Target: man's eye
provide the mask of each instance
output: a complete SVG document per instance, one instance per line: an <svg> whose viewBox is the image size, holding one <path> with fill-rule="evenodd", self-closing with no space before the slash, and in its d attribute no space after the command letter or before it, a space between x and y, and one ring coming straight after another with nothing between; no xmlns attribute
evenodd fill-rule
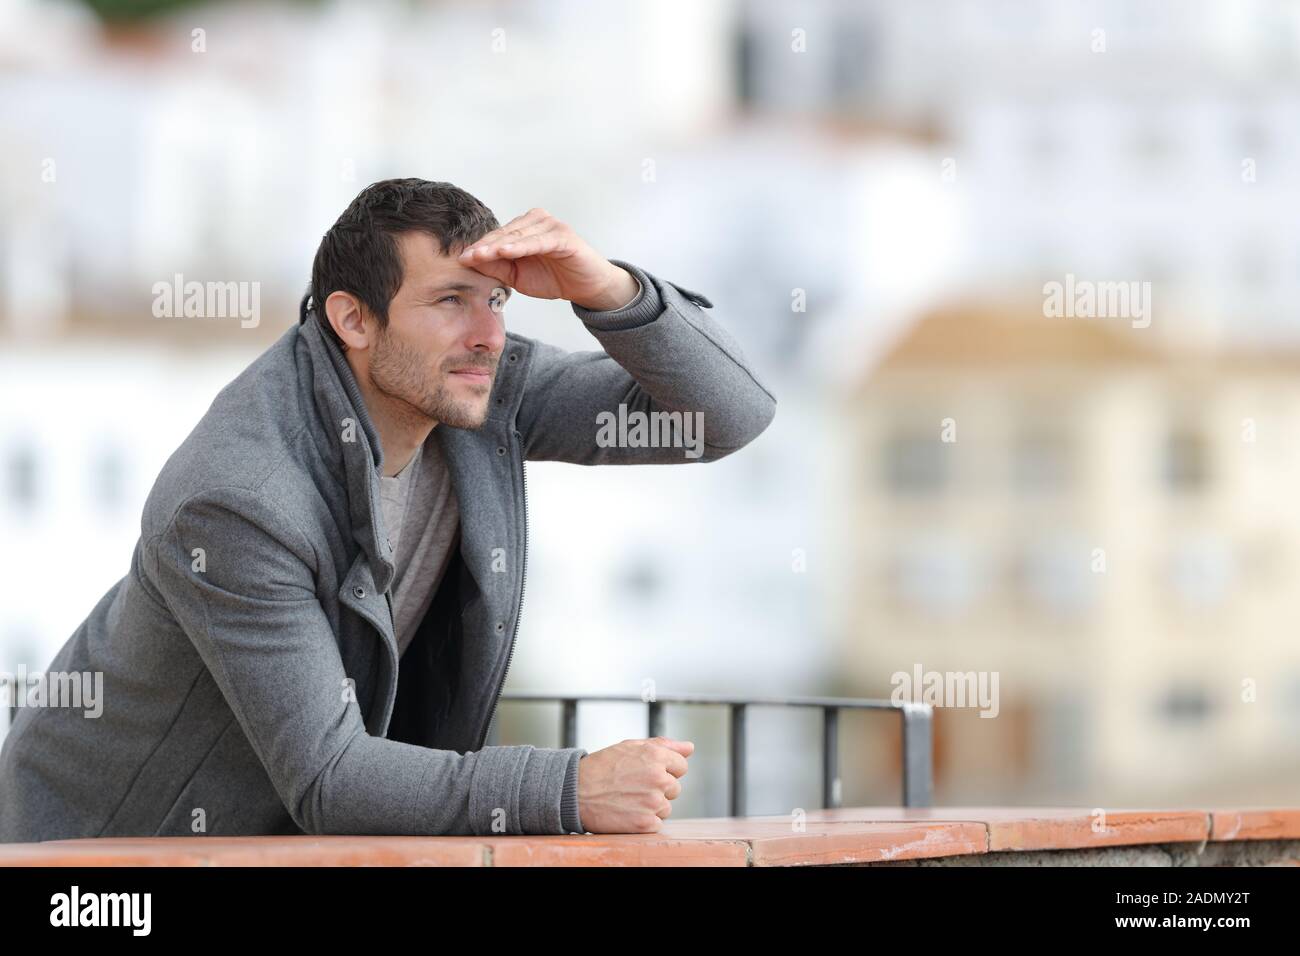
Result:
<svg viewBox="0 0 1300 956"><path fill-rule="evenodd" d="M456 295L449 295L437 300L440 305L442 302L453 301L459 301L460 296Z"/></svg>

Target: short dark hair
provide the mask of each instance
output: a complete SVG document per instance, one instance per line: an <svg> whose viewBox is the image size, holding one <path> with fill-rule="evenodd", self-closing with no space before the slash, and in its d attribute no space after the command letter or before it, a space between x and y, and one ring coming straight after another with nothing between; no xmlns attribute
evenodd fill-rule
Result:
<svg viewBox="0 0 1300 956"><path fill-rule="evenodd" d="M500 226L490 209L471 194L449 183L410 178L374 182L358 194L322 238L314 258L310 294L317 321L341 349L347 349L332 328L323 308L327 296L338 290L355 295L376 316L381 327L387 327L389 304L400 288L404 276L396 235L415 230L433 236L442 255L457 254L465 247Z"/></svg>

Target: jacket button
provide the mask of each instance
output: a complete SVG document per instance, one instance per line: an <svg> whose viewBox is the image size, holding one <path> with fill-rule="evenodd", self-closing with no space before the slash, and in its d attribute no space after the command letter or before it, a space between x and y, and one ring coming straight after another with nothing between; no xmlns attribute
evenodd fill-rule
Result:
<svg viewBox="0 0 1300 956"><path fill-rule="evenodd" d="M504 623L499 621L495 626L497 633L501 633L504 631L505 627Z"/></svg>
<svg viewBox="0 0 1300 956"><path fill-rule="evenodd" d="M504 456L507 450L504 446L500 446L496 449L499 456Z"/></svg>
<svg viewBox="0 0 1300 956"><path fill-rule="evenodd" d="M518 353L510 353L508 356L508 361L511 363L516 363L518 360Z"/></svg>
<svg viewBox="0 0 1300 956"><path fill-rule="evenodd" d="M359 599L364 599L366 595L366 591L364 587L358 585L354 587L353 592L355 597Z"/></svg>

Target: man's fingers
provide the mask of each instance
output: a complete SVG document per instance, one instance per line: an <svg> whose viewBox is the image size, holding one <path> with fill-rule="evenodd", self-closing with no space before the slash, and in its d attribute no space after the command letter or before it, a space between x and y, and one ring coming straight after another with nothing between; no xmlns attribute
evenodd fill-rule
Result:
<svg viewBox="0 0 1300 956"><path fill-rule="evenodd" d="M549 213L539 207L536 207L505 224L485 234L465 249L459 258L464 261L476 256L474 251L501 241L509 234L515 233L528 234L537 226L547 227L554 224L546 222L549 218Z"/></svg>
<svg viewBox="0 0 1300 956"><path fill-rule="evenodd" d="M543 233L553 229L555 224L549 221L539 221L529 224L521 224L515 227L496 230L471 245L466 251L472 253L498 246L506 242L514 242L526 237Z"/></svg>
<svg viewBox="0 0 1300 956"><path fill-rule="evenodd" d="M507 223L485 234L473 243L471 243L471 247L495 240L508 230L516 229L522 226L529 225L544 217L538 215L539 210L535 208L511 220Z"/></svg>
<svg viewBox="0 0 1300 956"><path fill-rule="evenodd" d="M525 238L550 232L557 228L557 223L553 220L543 220L531 224L523 225L506 231L490 244L499 245L505 242L513 242Z"/></svg>
<svg viewBox="0 0 1300 956"><path fill-rule="evenodd" d="M688 767L686 756L694 752L694 743L687 741L679 741L668 738L657 737L649 739L661 747L661 754L665 765L665 769L675 777L681 777L687 772Z"/></svg>
<svg viewBox="0 0 1300 956"><path fill-rule="evenodd" d="M694 750L694 746L693 742L689 741L676 740L671 738L661 737L649 738L652 742L671 749L685 756L690 756Z"/></svg>
<svg viewBox="0 0 1300 956"><path fill-rule="evenodd" d="M664 765L666 770L675 777L680 777L684 776L688 769L687 759L675 751L668 750L665 755Z"/></svg>
<svg viewBox="0 0 1300 956"><path fill-rule="evenodd" d="M503 241L477 247L469 258L463 259L464 264L471 265L478 262L501 258L511 259L537 255L543 255L566 251L566 236L555 230L548 229L541 232L521 238L503 237Z"/></svg>
<svg viewBox="0 0 1300 956"><path fill-rule="evenodd" d="M517 244L525 239L545 235L553 235L562 240L564 237L560 235L559 225L554 219L544 218L531 223L521 224L515 228L500 230L494 239L486 242L481 241L474 246L478 249L486 249L496 253L508 242L511 246L510 253L518 253ZM562 242L546 251L558 251L564 248ZM535 249L525 254L537 254Z"/></svg>

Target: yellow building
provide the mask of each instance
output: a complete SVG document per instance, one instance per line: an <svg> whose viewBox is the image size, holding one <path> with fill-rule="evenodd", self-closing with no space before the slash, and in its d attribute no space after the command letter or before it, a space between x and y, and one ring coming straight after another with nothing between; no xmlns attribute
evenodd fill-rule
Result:
<svg viewBox="0 0 1300 956"><path fill-rule="evenodd" d="M853 397L850 440L857 474L845 547L853 559L842 604L843 662L855 692L887 697L895 672L997 672L998 715L982 719L975 707L936 710L936 802L1135 802L1201 798L1271 799L1300 793L1300 549L1300 362L1296 355L1264 350L1232 353L1177 350L1169 328L1136 329L1120 318L1045 318L1041 304L958 305L926 314L893 344Z"/></svg>

